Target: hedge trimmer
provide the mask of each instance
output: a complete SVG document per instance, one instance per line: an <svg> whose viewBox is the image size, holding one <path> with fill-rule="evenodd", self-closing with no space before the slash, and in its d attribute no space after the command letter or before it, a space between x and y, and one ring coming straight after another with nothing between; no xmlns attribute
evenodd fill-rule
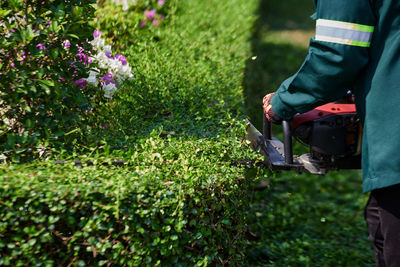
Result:
<svg viewBox="0 0 400 267"><path fill-rule="evenodd" d="M272 170L292 170L314 174L324 174L331 170L346 169L361 169L361 155L362 129L359 118L356 113L356 107L352 100L348 100L344 103L330 103L316 108L303 114L298 114L290 121L283 121L282 124L284 143L272 136L271 127L271 123L264 117L263 133L262 134L247 120L247 130L246 139L249 140L252 148L264 156L264 164ZM292 137L310 148L310 153L304 154L300 156L294 156L292 146Z"/></svg>

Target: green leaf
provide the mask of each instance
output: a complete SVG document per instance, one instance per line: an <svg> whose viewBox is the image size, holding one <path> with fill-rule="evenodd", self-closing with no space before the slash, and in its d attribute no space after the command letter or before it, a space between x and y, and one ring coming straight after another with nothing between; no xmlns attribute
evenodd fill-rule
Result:
<svg viewBox="0 0 400 267"><path fill-rule="evenodd" d="M34 246L35 245L37 240L34 238L32 240L31 238L28 242L28 243L30 246Z"/></svg>
<svg viewBox="0 0 400 267"><path fill-rule="evenodd" d="M60 16L64 16L65 12L65 10L64 12L65 7L63 3L62 3L58 5L55 13L59 16L62 17Z"/></svg>
<svg viewBox="0 0 400 267"><path fill-rule="evenodd" d="M51 88L45 84L40 84L40 86L44 89L46 94L49 95L50 95L51 91Z"/></svg>
<svg viewBox="0 0 400 267"><path fill-rule="evenodd" d="M59 32L61 28L56 20L53 20L51 25L50 29L55 33Z"/></svg>
<svg viewBox="0 0 400 267"><path fill-rule="evenodd" d="M39 80L38 82L41 84L46 85L52 87L56 84L52 81L50 80Z"/></svg>
<svg viewBox="0 0 400 267"><path fill-rule="evenodd" d="M65 136L67 136L73 133L80 131L80 128L75 128L77 129L74 129L66 133L65 132Z"/></svg>
<svg viewBox="0 0 400 267"><path fill-rule="evenodd" d="M58 58L59 52L59 48L54 48L56 49L52 49L50 52L51 58L55 60L56 59Z"/></svg>
<svg viewBox="0 0 400 267"><path fill-rule="evenodd" d="M68 36L76 39L80 39L79 38L77 35L70 33L65 36Z"/></svg>
<svg viewBox="0 0 400 267"><path fill-rule="evenodd" d="M8 15L12 12L12 10L8 10L2 9L0 7L0 19L2 19Z"/></svg>
<svg viewBox="0 0 400 267"><path fill-rule="evenodd" d="M30 112L31 112L31 110L30 106L26 105L24 105L23 108L25 111Z"/></svg>
<svg viewBox="0 0 400 267"><path fill-rule="evenodd" d="M231 223L229 219L225 219L220 222L226 225L230 225Z"/></svg>
<svg viewBox="0 0 400 267"><path fill-rule="evenodd" d="M33 126L33 122L29 119L26 120L24 125L28 128L32 128Z"/></svg>
<svg viewBox="0 0 400 267"><path fill-rule="evenodd" d="M37 91L37 89L34 85L30 85L32 86L29 86L29 90L34 93L38 92Z"/></svg>
<svg viewBox="0 0 400 267"><path fill-rule="evenodd" d="M23 42L29 42L33 40L35 36L35 35L32 29L32 25L29 24L26 29L20 31L19 33L20 37Z"/></svg>

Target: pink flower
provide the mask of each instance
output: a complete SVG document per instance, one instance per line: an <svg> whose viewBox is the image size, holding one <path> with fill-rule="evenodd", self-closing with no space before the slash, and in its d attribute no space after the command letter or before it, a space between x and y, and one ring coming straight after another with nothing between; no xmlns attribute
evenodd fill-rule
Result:
<svg viewBox="0 0 400 267"><path fill-rule="evenodd" d="M123 55L119 54L118 54L114 56L114 59L116 59L120 61L122 65L126 65L127 64L127 60L126 59Z"/></svg>
<svg viewBox="0 0 400 267"><path fill-rule="evenodd" d="M39 43L36 47L37 47L41 50L45 50L46 48L43 44Z"/></svg>
<svg viewBox="0 0 400 267"><path fill-rule="evenodd" d="M90 64L89 59L89 58L85 53L81 52L79 53L77 53L76 56L77 57L79 58L79 62L87 64Z"/></svg>
<svg viewBox="0 0 400 267"><path fill-rule="evenodd" d="M165 2L164 0L160 0L157 2L158 6L162 7L160 6L162 6L166 3Z"/></svg>
<svg viewBox="0 0 400 267"><path fill-rule="evenodd" d="M109 80L113 77L111 73L107 73L102 77L99 78L104 78L105 80Z"/></svg>
<svg viewBox="0 0 400 267"><path fill-rule="evenodd" d="M113 79L112 81L113 75L110 73L106 73L104 76L100 77L99 76L100 84L102 85L106 84L107 85L111 83L117 85L117 84Z"/></svg>
<svg viewBox="0 0 400 267"><path fill-rule="evenodd" d="M26 58L25 51L23 50L19 53L18 51L16 60L21 62L22 64Z"/></svg>
<svg viewBox="0 0 400 267"><path fill-rule="evenodd" d="M153 27L157 27L158 26L158 22L155 18L155 20L153 20L152 25Z"/></svg>
<svg viewBox="0 0 400 267"><path fill-rule="evenodd" d="M75 81L72 82L76 87L85 89L87 85L86 82L87 81L83 78L79 79Z"/></svg>
<svg viewBox="0 0 400 267"><path fill-rule="evenodd" d="M65 49L69 49L71 45L70 41L66 40L62 43L62 44L64 48Z"/></svg>
<svg viewBox="0 0 400 267"><path fill-rule="evenodd" d="M146 26L147 21L145 20L143 20L140 24L141 29L142 28Z"/></svg>
<svg viewBox="0 0 400 267"><path fill-rule="evenodd" d="M96 29L93 34L94 39L95 38L99 38L101 36L102 32L101 32L97 29Z"/></svg>
<svg viewBox="0 0 400 267"><path fill-rule="evenodd" d="M110 52L106 52L105 54L107 58L108 58L112 59L113 57Z"/></svg>
<svg viewBox="0 0 400 267"><path fill-rule="evenodd" d="M148 11L150 10L145 10L144 13L145 18L150 19L148 20L153 20L155 18L156 12L157 11L153 10Z"/></svg>

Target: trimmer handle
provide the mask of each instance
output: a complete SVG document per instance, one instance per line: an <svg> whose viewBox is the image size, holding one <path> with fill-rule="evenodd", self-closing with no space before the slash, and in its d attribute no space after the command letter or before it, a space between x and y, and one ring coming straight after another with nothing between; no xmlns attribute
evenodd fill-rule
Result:
<svg viewBox="0 0 400 267"><path fill-rule="evenodd" d="M271 140L272 138L272 132L271 123L267 118L263 112L263 135L266 140Z"/></svg>
<svg viewBox="0 0 400 267"><path fill-rule="evenodd" d="M285 120L283 120L282 123L284 139L284 150L285 162L288 164L293 164L293 157L292 140L292 136L290 122Z"/></svg>
<svg viewBox="0 0 400 267"><path fill-rule="evenodd" d="M291 131L290 122L286 120L282 120L282 124L284 139L284 153L285 163L289 164L293 164L293 157L292 140L292 136ZM267 118L263 112L263 135L266 140L271 140L272 138L272 132L271 123Z"/></svg>

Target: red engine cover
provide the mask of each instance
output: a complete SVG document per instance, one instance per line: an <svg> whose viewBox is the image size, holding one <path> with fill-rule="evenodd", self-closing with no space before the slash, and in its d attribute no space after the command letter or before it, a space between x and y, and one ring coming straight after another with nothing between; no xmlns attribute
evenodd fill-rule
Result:
<svg viewBox="0 0 400 267"><path fill-rule="evenodd" d="M323 105L316 108L312 110L302 114L296 114L293 118L291 122L291 125L293 129L295 129L300 125L304 123L312 121L333 115L342 114L356 113L356 105L354 104L341 104L330 103Z"/></svg>

